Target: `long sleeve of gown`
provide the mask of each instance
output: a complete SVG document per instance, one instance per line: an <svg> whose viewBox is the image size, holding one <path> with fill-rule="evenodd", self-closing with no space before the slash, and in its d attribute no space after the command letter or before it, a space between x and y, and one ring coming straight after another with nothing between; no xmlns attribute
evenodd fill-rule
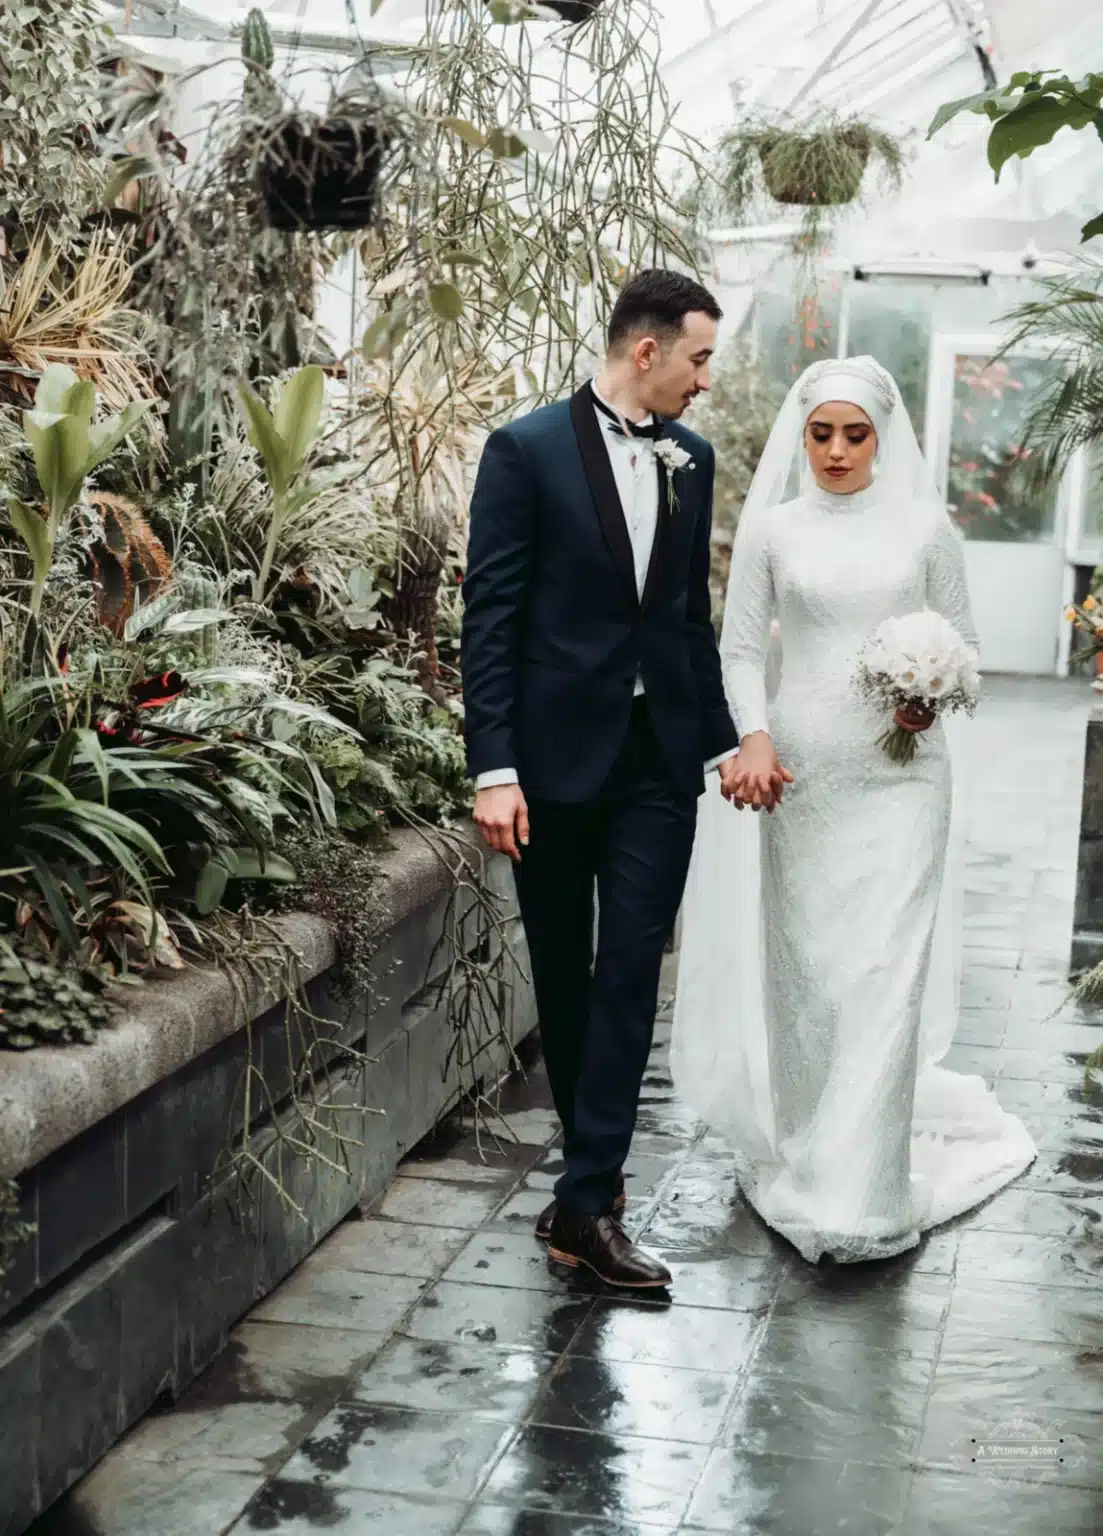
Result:
<svg viewBox="0 0 1103 1536"><path fill-rule="evenodd" d="M944 514L939 518L928 554L927 575L927 600L930 608L939 613L952 624L967 646L976 654L979 650L979 640L976 630L969 597L962 544L948 516Z"/></svg>
<svg viewBox="0 0 1103 1536"><path fill-rule="evenodd" d="M768 730L766 660L775 599L768 541L767 511L762 511L740 520L734 544L730 580L721 641L721 653L727 698L741 738L754 732Z"/></svg>

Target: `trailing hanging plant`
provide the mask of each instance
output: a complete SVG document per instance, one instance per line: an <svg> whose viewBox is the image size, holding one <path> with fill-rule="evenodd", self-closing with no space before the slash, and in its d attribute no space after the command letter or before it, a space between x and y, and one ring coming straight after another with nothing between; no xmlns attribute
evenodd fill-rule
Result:
<svg viewBox="0 0 1103 1536"><path fill-rule="evenodd" d="M720 216L742 224L763 195L774 202L803 209L797 251L816 253L824 237L825 211L855 203L862 198L867 172L874 171L881 186L898 187L902 178L903 154L898 139L860 118L829 115L805 124L752 119L725 132L720 141L711 196Z"/></svg>

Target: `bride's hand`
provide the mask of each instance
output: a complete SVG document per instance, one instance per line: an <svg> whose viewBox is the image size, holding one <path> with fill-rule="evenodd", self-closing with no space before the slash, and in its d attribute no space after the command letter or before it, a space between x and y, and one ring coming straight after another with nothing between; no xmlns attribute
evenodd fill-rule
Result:
<svg viewBox="0 0 1103 1536"><path fill-rule="evenodd" d="M771 813L782 800L785 784L794 782L792 776L780 763L770 738L766 732L755 732L741 740L738 755L724 766L727 771L722 774L722 793L740 810L747 806L755 810L764 809Z"/></svg>
<svg viewBox="0 0 1103 1536"><path fill-rule="evenodd" d="M926 731L934 724L936 717L935 711L919 703L911 703L900 708L895 712L894 721L901 729L914 733Z"/></svg>

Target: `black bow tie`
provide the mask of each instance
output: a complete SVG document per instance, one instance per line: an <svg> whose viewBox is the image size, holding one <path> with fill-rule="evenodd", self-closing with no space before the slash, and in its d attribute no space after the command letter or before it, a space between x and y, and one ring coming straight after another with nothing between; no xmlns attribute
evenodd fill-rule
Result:
<svg viewBox="0 0 1103 1536"><path fill-rule="evenodd" d="M664 434L665 423L654 416L649 424L638 424L627 422L623 424L617 413L603 402L591 388L591 394L595 408L612 423L610 430L616 435L656 441Z"/></svg>

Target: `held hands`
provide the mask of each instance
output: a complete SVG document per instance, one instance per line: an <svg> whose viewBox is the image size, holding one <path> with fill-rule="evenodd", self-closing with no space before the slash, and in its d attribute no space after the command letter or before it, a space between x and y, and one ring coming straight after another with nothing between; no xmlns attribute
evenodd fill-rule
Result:
<svg viewBox="0 0 1103 1536"><path fill-rule="evenodd" d="M759 731L742 738L738 754L720 765L722 794L741 811L746 805L755 810L765 809L769 814L781 803L785 785L793 782L793 775L780 764L771 739L765 731Z"/></svg>
<svg viewBox="0 0 1103 1536"><path fill-rule="evenodd" d="M521 860L521 848L527 846L529 839L529 825L527 804L519 785L509 784L479 790L476 795L473 818L487 844L494 850L505 854L517 863Z"/></svg>

